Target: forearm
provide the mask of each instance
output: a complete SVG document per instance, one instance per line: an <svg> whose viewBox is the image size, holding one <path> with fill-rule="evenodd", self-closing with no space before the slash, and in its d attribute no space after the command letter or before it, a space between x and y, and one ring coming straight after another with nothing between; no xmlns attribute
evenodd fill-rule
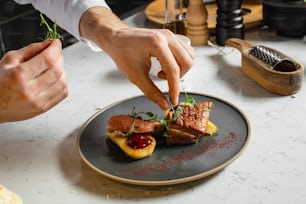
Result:
<svg viewBox="0 0 306 204"><path fill-rule="evenodd" d="M116 34L122 30L129 27L123 22L114 14L108 9L104 7L97 6L89 9L83 14L80 20L80 25L79 29L81 38L92 41L102 49L108 51L114 44Z"/></svg>

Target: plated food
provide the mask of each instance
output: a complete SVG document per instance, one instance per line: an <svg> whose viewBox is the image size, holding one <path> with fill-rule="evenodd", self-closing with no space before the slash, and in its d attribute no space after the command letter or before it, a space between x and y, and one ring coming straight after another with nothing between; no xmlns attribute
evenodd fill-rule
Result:
<svg viewBox="0 0 306 204"><path fill-rule="evenodd" d="M107 122L107 137L116 144L130 157L134 159L140 159L151 156L155 149L156 145L188 145L197 143L202 136L211 136L216 134L218 129L216 125L209 120L210 111L213 107L213 103L209 101L204 101L200 103L196 103L192 97L186 97L186 101L166 111L164 118L159 118L154 114L150 112L141 112L137 113L134 109L131 114L126 115L112 115ZM147 118L142 117L143 113Z"/></svg>
<svg viewBox="0 0 306 204"><path fill-rule="evenodd" d="M141 159L150 156L154 152L156 145L156 140L148 131L142 132L138 131L138 124L141 124L141 126L151 122L140 119L133 118L132 116L126 115L117 115L110 118L108 128L107 137L120 147L129 157L136 159ZM118 122L116 121L122 122L131 127L134 123L137 131L131 132L128 130L124 132L124 125L119 130L119 128L112 131L111 130L113 126L111 126L112 124ZM118 123L120 127L120 123Z"/></svg>
<svg viewBox="0 0 306 204"><path fill-rule="evenodd" d="M115 102L93 114L83 125L79 132L77 142L78 152L83 162L96 172L112 180L135 185L156 186L165 186L184 183L201 179L216 173L223 169L239 158L248 146L250 139L250 126L247 117L241 110L231 103L223 99L212 96L199 93L189 92L179 94L179 101L184 101L186 98L186 94L193 97L195 101L199 102L204 101L209 101L213 103L213 108L210 113L209 120L218 125L217 136L202 136L196 144L184 145L170 145L160 144L157 139L156 149L152 155L143 159L134 160L124 154L106 135L108 122L111 117L115 115L130 115L134 107L139 111L150 111L156 114L160 118L165 118L165 112L161 109L144 95L136 96ZM164 96L169 97L168 92Z"/></svg>

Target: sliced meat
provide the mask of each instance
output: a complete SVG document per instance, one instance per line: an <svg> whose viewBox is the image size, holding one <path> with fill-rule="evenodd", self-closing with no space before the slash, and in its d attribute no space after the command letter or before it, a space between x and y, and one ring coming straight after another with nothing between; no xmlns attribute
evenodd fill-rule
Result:
<svg viewBox="0 0 306 204"><path fill-rule="evenodd" d="M190 144L198 142L198 139L206 133L210 110L214 103L206 101L192 106L181 106L182 109L174 122L168 124L169 128L168 136L166 140L166 144ZM172 120L176 113L170 111L167 118Z"/></svg>
<svg viewBox="0 0 306 204"><path fill-rule="evenodd" d="M162 136L165 143L169 145L184 144L193 144L198 142L199 138L205 135L207 128L210 111L214 103L211 102L206 101L192 106L182 105L173 110L169 111L165 119L167 122L168 129L167 127L166 129L160 121L145 120L127 115L114 115L108 120L107 129L108 132L120 131L123 133L128 133L128 132L149 134L155 136L168 135L165 137ZM175 112L180 108L182 109L176 117ZM165 130L169 131L164 134Z"/></svg>
<svg viewBox="0 0 306 204"><path fill-rule="evenodd" d="M166 144L169 145L180 145L189 144L193 144L198 142L199 137L195 135L188 132L189 131L184 131L181 129L177 129L172 127L172 128L169 129L167 137L165 139Z"/></svg>
<svg viewBox="0 0 306 204"><path fill-rule="evenodd" d="M123 132L124 133L130 132L132 129L133 133L146 133L151 134L155 133L160 132L164 129L161 123L157 121L145 120L144 120L127 115L114 115L108 120L107 129L109 132L118 131L118 130Z"/></svg>

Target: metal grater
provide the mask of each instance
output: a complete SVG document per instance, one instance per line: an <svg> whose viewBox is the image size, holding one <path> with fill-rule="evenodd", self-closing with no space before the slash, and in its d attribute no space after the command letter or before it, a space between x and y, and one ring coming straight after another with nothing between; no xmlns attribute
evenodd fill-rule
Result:
<svg viewBox="0 0 306 204"><path fill-rule="evenodd" d="M244 74L261 86L271 92L281 95L290 95L296 93L302 86L304 78L304 65L295 60L287 55L277 50L260 45L254 45L247 41L236 38L231 38L226 41L226 45L233 47L237 49L241 52L242 56L242 60L241 67Z"/></svg>
<svg viewBox="0 0 306 204"><path fill-rule="evenodd" d="M270 66L270 68L276 71L287 72L296 71L299 67L298 65L290 60L281 53L277 51L267 47L266 46L258 45L258 46L251 48L250 52L248 53L252 56L260 60Z"/></svg>

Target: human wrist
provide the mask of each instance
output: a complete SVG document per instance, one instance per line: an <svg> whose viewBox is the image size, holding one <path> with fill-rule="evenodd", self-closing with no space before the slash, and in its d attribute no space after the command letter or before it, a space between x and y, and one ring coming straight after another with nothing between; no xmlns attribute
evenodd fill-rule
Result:
<svg viewBox="0 0 306 204"><path fill-rule="evenodd" d="M99 6L88 9L82 16L80 22L80 34L81 38L91 41L98 45L103 50L107 49L112 43L115 39L115 37L120 30L128 28L128 26L122 22L119 18L108 9L103 7L97 7Z"/></svg>

